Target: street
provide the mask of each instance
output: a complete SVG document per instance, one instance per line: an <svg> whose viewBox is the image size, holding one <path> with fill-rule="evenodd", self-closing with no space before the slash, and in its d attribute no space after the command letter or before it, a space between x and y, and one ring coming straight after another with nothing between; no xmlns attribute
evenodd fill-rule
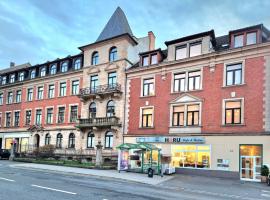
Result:
<svg viewBox="0 0 270 200"><path fill-rule="evenodd" d="M138 200L173 199L192 199L209 200L230 199L257 200L259 199L270 200L270 188L266 184L254 183L242 183L236 180L225 180L221 181L220 179L205 177L196 177L180 175L175 175L175 178L157 185L151 185L112 179L79 175L40 171L28 169L23 169L11 167L17 163L8 161L0 160L0 199L6 200L7 199L30 200L42 199L51 200L71 199L86 200L121 200L134 199Z"/></svg>

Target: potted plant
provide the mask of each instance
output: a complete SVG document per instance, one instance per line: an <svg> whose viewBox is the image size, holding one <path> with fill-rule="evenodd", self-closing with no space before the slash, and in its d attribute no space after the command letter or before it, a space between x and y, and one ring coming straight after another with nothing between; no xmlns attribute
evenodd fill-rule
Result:
<svg viewBox="0 0 270 200"><path fill-rule="evenodd" d="M269 170L268 166L264 165L263 164L261 171L261 182L264 182L264 184L267 180L269 174Z"/></svg>

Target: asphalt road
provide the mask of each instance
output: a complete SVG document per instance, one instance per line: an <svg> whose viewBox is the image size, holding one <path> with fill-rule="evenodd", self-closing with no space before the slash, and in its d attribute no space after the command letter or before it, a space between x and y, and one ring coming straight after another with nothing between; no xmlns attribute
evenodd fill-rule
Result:
<svg viewBox="0 0 270 200"><path fill-rule="evenodd" d="M67 200L71 199L86 200L127 200L131 199L138 200L171 200L169 199L178 200L196 200L198 199L203 200L238 199L246 200L257 199L266 199L270 200L270 190L265 192L265 196L261 196L261 193L254 193L254 196L239 196L235 195L227 196L221 193L215 192L210 192L197 190L193 190L192 185L189 190L177 186L177 179L166 184L166 182L156 186L149 185L119 180L111 179L99 178L87 176L57 173L22 169L10 167L12 163L8 161L0 161L0 200L38 200ZM258 191L262 191L259 187Z"/></svg>

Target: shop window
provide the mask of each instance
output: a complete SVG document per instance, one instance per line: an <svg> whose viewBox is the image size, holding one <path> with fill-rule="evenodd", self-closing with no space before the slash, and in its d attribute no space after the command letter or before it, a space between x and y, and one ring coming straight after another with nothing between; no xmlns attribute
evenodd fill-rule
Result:
<svg viewBox="0 0 270 200"><path fill-rule="evenodd" d="M141 112L142 112L141 121L141 127L144 128L153 127L153 108L143 108Z"/></svg>
<svg viewBox="0 0 270 200"><path fill-rule="evenodd" d="M148 79L143 79L143 85L142 90L143 88L142 96L153 96L155 92L154 91L154 78L146 78Z"/></svg>
<svg viewBox="0 0 270 200"><path fill-rule="evenodd" d="M27 152L29 148L29 138L21 138L20 147L20 152Z"/></svg>
<svg viewBox="0 0 270 200"><path fill-rule="evenodd" d="M237 100L239 101L226 101L225 104L225 124L241 124L241 100Z"/></svg>
<svg viewBox="0 0 270 200"><path fill-rule="evenodd" d="M173 145L172 148L172 160L171 162L172 166L176 167L185 168L204 168L209 169L210 167L211 154L211 150L209 145Z"/></svg>

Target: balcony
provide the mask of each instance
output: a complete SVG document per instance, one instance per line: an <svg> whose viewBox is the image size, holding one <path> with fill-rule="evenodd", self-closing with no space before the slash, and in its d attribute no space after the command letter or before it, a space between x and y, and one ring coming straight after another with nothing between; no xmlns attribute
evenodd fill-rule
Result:
<svg viewBox="0 0 270 200"><path fill-rule="evenodd" d="M118 118L114 116L112 117L108 117L94 118L78 119L78 123L79 122L76 126L76 127L81 129L86 128L94 128L92 127L101 128L105 128L115 126L121 126L120 121L119 123L119 118Z"/></svg>
<svg viewBox="0 0 270 200"><path fill-rule="evenodd" d="M90 98L102 98L107 95L112 95L121 94L121 85L117 83L113 84L111 84L101 85L93 88L89 87L80 89L80 94L78 95L81 99L85 101L86 100Z"/></svg>

